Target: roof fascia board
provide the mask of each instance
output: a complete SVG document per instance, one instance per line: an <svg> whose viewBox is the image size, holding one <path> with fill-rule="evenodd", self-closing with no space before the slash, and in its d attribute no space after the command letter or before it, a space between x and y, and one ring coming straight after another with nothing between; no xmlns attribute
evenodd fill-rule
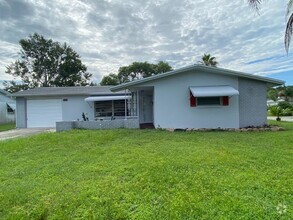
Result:
<svg viewBox="0 0 293 220"><path fill-rule="evenodd" d="M192 65L168 72L141 79L125 83L115 86L111 87L110 90L114 92L122 90L128 88L132 86L141 84L158 79L165 77L174 75L178 73L185 72L192 70L200 70L213 73L219 73L224 75L228 75L246 78L262 81L276 86L285 84L285 81L273 79L271 78L254 75L236 71L229 70L221 68L215 67L208 67L201 65Z"/></svg>

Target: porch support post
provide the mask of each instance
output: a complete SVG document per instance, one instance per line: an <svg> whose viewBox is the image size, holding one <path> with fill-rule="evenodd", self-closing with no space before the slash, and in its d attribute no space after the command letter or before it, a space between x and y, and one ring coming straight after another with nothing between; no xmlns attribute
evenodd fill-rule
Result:
<svg viewBox="0 0 293 220"><path fill-rule="evenodd" d="M126 94L126 89L125 92L125 104L124 102L125 106L125 121L127 118L127 107Z"/></svg>
<svg viewBox="0 0 293 220"><path fill-rule="evenodd" d="M136 105L137 109L136 107L136 115L138 118L139 119L140 104L140 101L139 90L137 90Z"/></svg>

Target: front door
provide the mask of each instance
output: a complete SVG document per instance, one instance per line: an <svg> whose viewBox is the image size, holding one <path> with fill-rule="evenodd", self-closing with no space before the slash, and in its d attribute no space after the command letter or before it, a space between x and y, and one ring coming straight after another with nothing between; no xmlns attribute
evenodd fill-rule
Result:
<svg viewBox="0 0 293 220"><path fill-rule="evenodd" d="M153 91L144 91L141 93L140 100L141 100L140 104L140 123L153 123Z"/></svg>

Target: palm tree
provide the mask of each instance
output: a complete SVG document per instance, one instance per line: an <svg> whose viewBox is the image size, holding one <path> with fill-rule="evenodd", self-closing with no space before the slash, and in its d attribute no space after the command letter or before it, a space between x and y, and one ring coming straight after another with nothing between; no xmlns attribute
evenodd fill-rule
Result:
<svg viewBox="0 0 293 220"><path fill-rule="evenodd" d="M287 17L287 24L286 26L284 39L285 49L288 55L290 43L293 29L293 0L289 0L287 6L286 19ZM254 8L258 11L260 7L261 3L265 0L248 0L249 5Z"/></svg>
<svg viewBox="0 0 293 220"><path fill-rule="evenodd" d="M215 60L216 58L211 56L211 54L204 54L201 59L201 61L199 61L200 64L208 66L217 67L218 62Z"/></svg>

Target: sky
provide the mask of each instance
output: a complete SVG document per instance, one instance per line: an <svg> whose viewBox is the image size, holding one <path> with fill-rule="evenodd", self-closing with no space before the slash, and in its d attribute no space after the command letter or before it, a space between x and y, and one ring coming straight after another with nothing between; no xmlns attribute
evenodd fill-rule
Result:
<svg viewBox="0 0 293 220"><path fill-rule="evenodd" d="M0 0L0 80L12 80L13 76L5 74L6 66L19 58L20 47L18 43L20 39L27 38L35 32L55 41L66 42L80 55L83 62L88 68L88 72L92 73L94 82L99 83L102 77L110 73L117 73L119 67L131 64L136 61L155 63L162 60L169 63L174 69L198 63L204 53L209 53L216 58L219 63L219 67L285 80L287 85L293 85L293 45L287 56L284 46L284 32L286 21L286 1L264 1L258 13L249 6L246 0L217 0L213 1L199 0L71 0Z"/></svg>

